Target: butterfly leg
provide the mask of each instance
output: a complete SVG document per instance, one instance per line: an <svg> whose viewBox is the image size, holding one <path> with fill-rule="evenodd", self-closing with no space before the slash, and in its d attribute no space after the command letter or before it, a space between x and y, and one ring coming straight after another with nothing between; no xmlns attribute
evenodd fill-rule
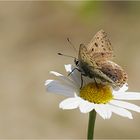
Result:
<svg viewBox="0 0 140 140"><path fill-rule="evenodd" d="M76 70L80 72L81 72L78 68L74 68L68 75L69 76Z"/></svg>
<svg viewBox="0 0 140 140"><path fill-rule="evenodd" d="M77 68L75 68L67 75L69 76L76 70L80 72L81 73L81 83L80 90L83 86L83 76L82 78L83 74L81 72L82 71Z"/></svg>
<svg viewBox="0 0 140 140"><path fill-rule="evenodd" d="M94 77L95 84L97 88L99 88L98 84L94 75L93 79Z"/></svg>
<svg viewBox="0 0 140 140"><path fill-rule="evenodd" d="M80 89L83 87L83 77L82 76L83 76L81 72L81 84Z"/></svg>

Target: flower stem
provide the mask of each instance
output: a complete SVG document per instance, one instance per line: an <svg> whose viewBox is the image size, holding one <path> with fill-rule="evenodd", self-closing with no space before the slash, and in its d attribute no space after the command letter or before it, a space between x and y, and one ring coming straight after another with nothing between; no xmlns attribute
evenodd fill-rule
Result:
<svg viewBox="0 0 140 140"><path fill-rule="evenodd" d="M88 127L87 140L93 140L94 136L94 129L96 116L96 112L97 111L93 110L89 113L89 118Z"/></svg>

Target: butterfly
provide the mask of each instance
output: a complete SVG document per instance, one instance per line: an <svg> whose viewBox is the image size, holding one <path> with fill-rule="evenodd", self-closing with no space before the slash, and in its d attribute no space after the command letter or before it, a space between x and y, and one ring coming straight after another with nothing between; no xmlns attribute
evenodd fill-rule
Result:
<svg viewBox="0 0 140 140"><path fill-rule="evenodd" d="M101 30L97 32L88 45L80 44L78 58L78 60L75 60L75 63L81 73L81 75L86 76L87 76L90 78L96 78L100 80L105 83L113 85L115 87L121 87L127 82L128 78L127 73L123 70L121 66L112 61L113 55L113 49L109 39L107 36L106 32L103 30Z"/></svg>

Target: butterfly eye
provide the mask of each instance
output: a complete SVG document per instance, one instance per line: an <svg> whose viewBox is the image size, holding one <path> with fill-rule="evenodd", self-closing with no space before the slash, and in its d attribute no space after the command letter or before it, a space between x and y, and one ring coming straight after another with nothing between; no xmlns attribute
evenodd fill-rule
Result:
<svg viewBox="0 0 140 140"><path fill-rule="evenodd" d="M76 59L74 59L75 65L78 65L79 61Z"/></svg>
<svg viewBox="0 0 140 140"><path fill-rule="evenodd" d="M76 61L76 65L78 65L79 61Z"/></svg>

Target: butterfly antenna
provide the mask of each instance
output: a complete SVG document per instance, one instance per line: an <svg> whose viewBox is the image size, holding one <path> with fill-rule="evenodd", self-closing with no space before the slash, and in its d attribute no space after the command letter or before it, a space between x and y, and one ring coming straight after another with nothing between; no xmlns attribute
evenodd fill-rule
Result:
<svg viewBox="0 0 140 140"><path fill-rule="evenodd" d="M66 57L70 57L76 59L78 58L68 55L62 54L63 53L58 53L58 55L65 56Z"/></svg>
<svg viewBox="0 0 140 140"><path fill-rule="evenodd" d="M67 40L76 52L77 52L77 49L76 48L70 40L68 37Z"/></svg>

